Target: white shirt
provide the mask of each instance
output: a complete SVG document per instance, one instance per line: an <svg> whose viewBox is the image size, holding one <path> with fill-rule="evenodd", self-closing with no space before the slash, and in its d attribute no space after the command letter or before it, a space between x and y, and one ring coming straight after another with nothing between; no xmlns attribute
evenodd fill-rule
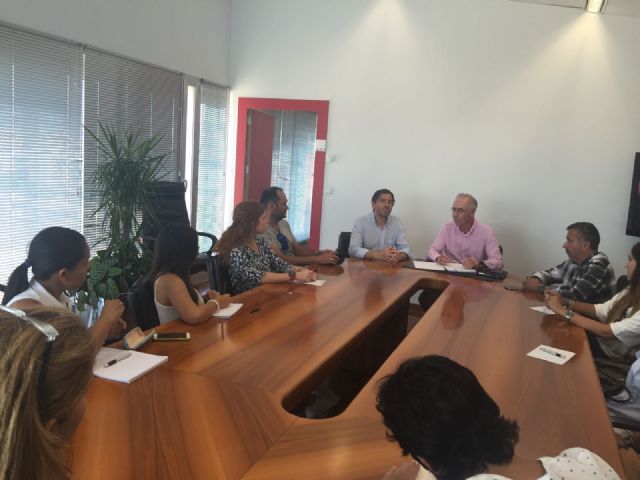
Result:
<svg viewBox="0 0 640 480"><path fill-rule="evenodd" d="M613 333L616 338L602 338L598 337L598 341L602 349L610 358L618 360L624 360L634 355L640 345L640 310L631 315L631 307L625 313L625 318L610 324ZM596 315L599 321L605 322L607 316L615 304L622 296L628 292L628 288L617 294L611 299L604 303L594 305Z"/></svg>
<svg viewBox="0 0 640 480"><path fill-rule="evenodd" d="M11 306L18 301L27 299L36 301L44 306L60 308L64 308L70 311L73 311L73 304L70 298L66 294L62 293L57 299L40 283L36 280L32 279L29 284L29 288L12 298L8 305Z"/></svg>

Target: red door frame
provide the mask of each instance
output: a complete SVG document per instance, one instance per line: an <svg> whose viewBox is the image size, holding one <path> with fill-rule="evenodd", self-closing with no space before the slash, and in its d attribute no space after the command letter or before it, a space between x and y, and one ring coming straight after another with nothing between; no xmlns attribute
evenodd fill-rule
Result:
<svg viewBox="0 0 640 480"><path fill-rule="evenodd" d="M247 113L249 109L262 110L282 110L309 111L317 113L317 123L316 140L327 140L329 101L313 100L303 100L239 97L238 102L238 113L234 202L234 206L244 199L244 189L246 142L247 128L246 130ZM309 247L319 249L320 228L322 209L323 191L324 187L325 151L315 151L314 174L310 228L310 234Z"/></svg>

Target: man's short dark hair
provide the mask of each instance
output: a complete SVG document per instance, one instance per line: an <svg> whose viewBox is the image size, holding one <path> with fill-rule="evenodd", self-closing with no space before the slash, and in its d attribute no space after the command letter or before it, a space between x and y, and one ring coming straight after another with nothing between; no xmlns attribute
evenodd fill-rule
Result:
<svg viewBox="0 0 640 480"><path fill-rule="evenodd" d="M598 249L600 241L600 235L598 230L592 223L588 222L578 222L568 225L567 230L575 230L580 236L584 241L589 241L591 248L594 252L598 252Z"/></svg>
<svg viewBox="0 0 640 480"><path fill-rule="evenodd" d="M388 189L384 188L376 191L374 193L371 200L372 202L376 202L383 194L389 194L391 195L393 204L395 204L395 199L394 194Z"/></svg>
<svg viewBox="0 0 640 480"><path fill-rule="evenodd" d="M283 191L281 187L271 186L264 190L261 195L260 201L263 205L265 207L272 202L276 204L279 202L278 191Z"/></svg>
<svg viewBox="0 0 640 480"><path fill-rule="evenodd" d="M488 463L504 463L510 461L514 453L514 446L518 439L518 424L503 417L498 406L485 391L470 370L447 358L435 354L406 360L396 372L381 380L377 394L377 409L382 414L384 423L390 431L387 438L397 441L404 453L424 459L439 480L466 478L486 470Z"/></svg>

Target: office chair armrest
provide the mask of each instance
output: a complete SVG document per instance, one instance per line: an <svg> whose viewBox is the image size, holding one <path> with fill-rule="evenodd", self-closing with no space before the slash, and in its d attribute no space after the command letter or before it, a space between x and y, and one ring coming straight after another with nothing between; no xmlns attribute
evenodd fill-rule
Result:
<svg viewBox="0 0 640 480"><path fill-rule="evenodd" d="M202 236L208 238L212 241L210 248L206 251L206 254L210 256L217 241L217 237L214 235L204 232L196 232L198 236Z"/></svg>

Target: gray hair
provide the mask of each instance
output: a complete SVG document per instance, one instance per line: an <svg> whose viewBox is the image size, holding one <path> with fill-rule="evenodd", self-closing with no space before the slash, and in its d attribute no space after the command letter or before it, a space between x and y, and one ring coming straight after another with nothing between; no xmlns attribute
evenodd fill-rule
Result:
<svg viewBox="0 0 640 480"><path fill-rule="evenodd" d="M473 205L474 212L477 209L478 203L475 197L468 193L463 193L456 194L456 198L466 198L470 200Z"/></svg>

